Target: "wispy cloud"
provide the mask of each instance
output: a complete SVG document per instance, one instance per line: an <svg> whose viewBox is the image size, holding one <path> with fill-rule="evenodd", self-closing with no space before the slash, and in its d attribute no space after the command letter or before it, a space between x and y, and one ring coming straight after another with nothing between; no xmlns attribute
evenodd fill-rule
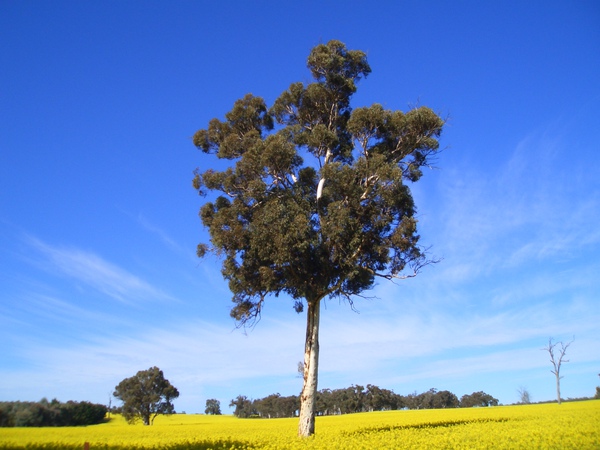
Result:
<svg viewBox="0 0 600 450"><path fill-rule="evenodd" d="M174 251L181 253L190 253L176 242L169 234L159 227L152 223L142 214L138 214L137 219L138 223L146 230L150 232L159 237L162 242L169 248Z"/></svg>
<svg viewBox="0 0 600 450"><path fill-rule="evenodd" d="M564 144L561 137L541 132L533 132L516 145L509 158L484 174L471 162L459 163L440 172L439 190L434 195L441 197L439 219L436 223L426 221L425 240L430 236L436 242L435 250L446 259L435 269L434 276L442 275L450 282L463 282L501 270L512 270L541 263L568 261L577 257L591 246L600 244L600 228L596 225L600 220L600 184L592 179L595 175L584 167L573 162L566 168L571 150Z"/></svg>
<svg viewBox="0 0 600 450"><path fill-rule="evenodd" d="M424 381L440 388L439 380L473 386L482 373L509 377L508 372L539 370L546 374L547 361L540 349L549 337L576 336L571 366L597 358L600 343L596 332L600 311L596 301L598 262L585 257L587 251L594 251L600 241L600 192L573 188L570 177L560 172L563 147L545 136L531 135L516 147L511 158L485 178L474 170L453 169L443 172L443 200L427 230L438 243L435 249L445 260L425 270L420 277L395 284L382 282L372 293L377 300L357 299L358 315L347 306L328 301L323 311L321 335L321 387L342 387L351 383L370 382L405 393ZM221 388L231 398L238 394L254 396L276 392L296 393L295 365L303 356L304 316L280 314L280 322L267 315L247 337L230 326L187 318L143 325L132 323L124 331L115 326L102 335L88 336L85 342L21 344L24 368L1 374L11 389L39 385L63 390L71 398L77 398L72 386L86 386L80 397L98 401L121 379L149 366L157 364L184 394L187 403L202 389L214 392ZM33 238L27 240L45 267L125 303L150 297L164 299L169 297L152 284L93 253L74 248L58 247ZM50 319L68 320L87 311L72 305L60 295L30 298L31 306ZM223 320L227 316L228 294L216 265L209 259L199 266L213 301L223 300ZM137 221L175 251L177 243L141 215ZM490 394L513 402L514 386L493 386ZM265 393L257 389L259 383L265 383ZM38 396L55 395L46 390ZM551 397L538 393L539 400Z"/></svg>
<svg viewBox="0 0 600 450"><path fill-rule="evenodd" d="M447 315L443 311L420 315L412 312L386 310L386 304L366 306L361 314L354 313L345 306L332 305L323 312L321 336L321 387L343 387L352 383L373 383L404 393L410 392L426 380L428 384L437 385L443 380L445 386L485 373L527 370L543 367L548 362L540 350L548 336L561 337L579 329L577 346L583 346L588 359L596 357L599 341L594 336L595 325L600 318L598 308L593 308L588 300L581 300L581 306L560 311L540 308L541 304L490 314L467 311L461 315ZM211 397L222 391L229 399L241 394L257 397L279 391L285 395L296 392L300 385L295 376L296 363L303 357L304 317L291 313L278 320L266 316L247 336L231 326L190 319L164 323L159 326L122 330L115 329L80 342L23 344L22 355L26 367L31 363L33 367L2 373L12 390L39 385L47 390L39 395L63 395L76 398L78 384L87 387L80 397L103 402L106 393L123 378L154 365L158 365L185 396L181 398L186 410L200 410L189 403L204 388ZM491 393L499 397L502 390L496 386ZM69 306L56 301L58 308ZM68 382L63 376L69 372Z"/></svg>
<svg viewBox="0 0 600 450"><path fill-rule="evenodd" d="M170 299L167 294L139 277L105 260L96 254L75 248L53 246L30 236L27 240L30 246L35 249L42 258L42 266L46 268L86 284L98 291L114 299L126 303L144 299L157 299L161 300Z"/></svg>
<svg viewBox="0 0 600 450"><path fill-rule="evenodd" d="M388 314L362 314L355 317L343 312L336 312L333 316L325 318L322 333L328 348L323 351L332 353L330 360L323 363L333 369L343 370L346 359L351 366L360 358L365 358L365 366L380 358L405 358L439 355L452 351L491 349L509 345L518 345L533 339L544 339L553 334L567 334L576 329L586 334L592 331L599 314L597 309L590 309L591 302L587 302L587 308L573 308L565 307L562 312L542 303L537 302L524 307L501 311L493 314L483 308L479 311L465 310L462 314L450 315L443 311L431 311L426 315L406 314L389 312Z"/></svg>
<svg viewBox="0 0 600 450"><path fill-rule="evenodd" d="M19 301L9 311L8 316L25 319L30 324L39 321L56 326L65 327L65 330L77 330L79 337L89 336L92 332L106 331L109 327L114 328L130 326L131 320L125 317L117 316L113 313L104 312L101 307L90 309L89 304L85 306L50 295L32 292L20 296ZM57 333L53 332L55 338Z"/></svg>
<svg viewBox="0 0 600 450"><path fill-rule="evenodd" d="M23 361L21 370L0 371L13 391L39 385L55 392L65 392L73 399L78 385L87 386L88 391L84 398L104 396L104 392L114 386L122 379L140 370L156 365L165 371L166 376L187 396L206 386L237 386L230 396L244 393L242 387L247 380L281 376L294 380L296 363L301 357L303 327L300 320L296 326L285 323L267 320L247 336L226 326L220 326L201 321L189 321L159 328L140 329L136 332L110 333L80 342L57 346L53 343L30 345L24 342L22 354ZM10 395L0 387L0 398ZM65 379L64 373L69 373L69 379Z"/></svg>

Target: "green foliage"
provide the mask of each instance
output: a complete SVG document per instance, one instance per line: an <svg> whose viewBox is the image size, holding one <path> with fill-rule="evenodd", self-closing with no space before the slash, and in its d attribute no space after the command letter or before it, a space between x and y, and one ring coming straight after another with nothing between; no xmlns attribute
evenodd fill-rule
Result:
<svg viewBox="0 0 600 450"><path fill-rule="evenodd" d="M138 371L135 376L122 380L115 388L113 395L123 402L121 412L129 423L133 423L139 419L143 420L144 425L149 425L153 423L155 417L159 414L171 414L175 411L171 401L179 396L179 392L164 376L163 372L157 367L151 367L150 369L142 371Z"/></svg>
<svg viewBox="0 0 600 450"><path fill-rule="evenodd" d="M438 140L445 122L428 108L422 107L406 112L386 110L379 104L352 110L350 102L360 80L372 72L364 52L349 50L338 40L312 48L307 64L314 81L309 84L295 82L268 107L262 98L249 94L235 102L223 121L216 118L193 136L193 143L203 152L231 162L225 170L196 170L193 185L202 196L213 191L216 195L201 208L200 218L209 231L212 247L200 243L196 253L201 257L211 250L223 259L222 272L233 295L232 317L242 325L259 319L266 296L290 295L296 312L304 311L304 301L308 305L299 435L306 436L314 433L314 415L317 380L320 301L325 298L346 298L352 305L353 297L372 287L377 277L388 279L414 276L429 261L419 243L415 207L408 183L418 181L439 150Z"/></svg>
<svg viewBox="0 0 600 450"><path fill-rule="evenodd" d="M498 400L492 397L492 396L481 391L475 392L469 395L464 395L461 397L460 404L461 407L477 407L498 406Z"/></svg>
<svg viewBox="0 0 600 450"><path fill-rule="evenodd" d="M438 140L444 121L428 108L422 107L406 112L385 110L380 104L351 110L350 99L357 89L357 82L369 74L371 69L363 52L349 50L338 40L314 47L309 56L307 65L314 79L313 83L292 83L269 108L263 99L249 94L236 102L223 121L216 118L194 135L193 142L202 152L232 161L228 169L197 171L192 184L202 195L214 190L218 196L201 207L200 216L210 234L211 246L199 244L199 257L211 250L223 258L222 272L233 294L231 316L242 323L258 318L266 296L287 293L293 298L296 311L302 311L302 301L315 302L326 297L351 297L373 286L376 277L390 278L414 275L428 261L419 243L415 205L407 182L416 182L439 150Z"/></svg>
<svg viewBox="0 0 600 450"><path fill-rule="evenodd" d="M206 402L205 410L205 414L214 415L221 415L220 402L216 399L208 399Z"/></svg>
<svg viewBox="0 0 600 450"><path fill-rule="evenodd" d="M266 418L273 418L292 417L296 416L300 406L300 401L299 397L294 395L285 397L283 397L278 393L272 394L262 399L256 400L253 401L253 407L259 417Z"/></svg>
<svg viewBox="0 0 600 450"><path fill-rule="evenodd" d="M481 392L463 396L464 402L459 401L458 397L450 391L433 389L419 394L415 393L404 396L368 383L366 386L356 385L339 389L323 389L317 392L316 401L316 415L323 416L403 409L439 409L478 406L496 406L498 401L489 395ZM241 395L230 402L230 407L235 406L234 416L242 418L254 417L269 418L296 417L300 406L300 398L296 396L284 397L277 393L261 399L253 400Z"/></svg>
<svg viewBox="0 0 600 450"><path fill-rule="evenodd" d="M455 408L459 407L460 403L456 395L447 390L441 391L433 388L428 391L418 395L414 394L407 396L404 403L410 409L432 409Z"/></svg>
<svg viewBox="0 0 600 450"><path fill-rule="evenodd" d="M0 427L31 427L80 426L91 425L100 423L104 420L107 410L106 406L87 402L79 402L69 401L63 404L54 398L50 403L47 399L43 399L39 402L0 402Z"/></svg>
<svg viewBox="0 0 600 450"><path fill-rule="evenodd" d="M257 413L252 401L245 396L239 395L236 399L232 399L228 407L235 407L234 414L237 417L242 418L246 418L257 415Z"/></svg>

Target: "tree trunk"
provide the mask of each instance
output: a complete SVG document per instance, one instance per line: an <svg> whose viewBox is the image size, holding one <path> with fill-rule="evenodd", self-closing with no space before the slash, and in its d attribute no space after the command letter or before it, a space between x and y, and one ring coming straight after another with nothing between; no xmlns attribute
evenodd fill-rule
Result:
<svg viewBox="0 0 600 450"><path fill-rule="evenodd" d="M304 362L303 378L304 380L302 392L300 397L301 403L299 417L299 422L298 435L301 437L307 437L313 435L315 431L315 409L318 378L319 340L318 339L320 315L320 300L316 300L308 301L307 322Z"/></svg>
<svg viewBox="0 0 600 450"><path fill-rule="evenodd" d="M556 375L556 379L557 397L557 403L560 404L561 404L561 400L560 385L560 378L558 372Z"/></svg>

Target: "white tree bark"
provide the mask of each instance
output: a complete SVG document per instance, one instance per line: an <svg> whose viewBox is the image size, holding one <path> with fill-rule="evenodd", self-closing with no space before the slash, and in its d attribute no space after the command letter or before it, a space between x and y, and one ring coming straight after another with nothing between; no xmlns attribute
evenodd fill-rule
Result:
<svg viewBox="0 0 600 450"><path fill-rule="evenodd" d="M324 187L325 179L323 178L321 178L318 184L317 193L317 197L316 195L317 202L322 197L323 187Z"/></svg>
<svg viewBox="0 0 600 450"><path fill-rule="evenodd" d="M303 375L303 387L300 398L300 410L299 417L298 436L303 437L309 437L315 433L315 423L316 399L318 380L319 338L320 308L320 299L310 299L306 298L308 306ZM323 177L319 180L316 198L317 202L321 199L325 182L325 178ZM326 151L325 164L328 163L332 155L330 150Z"/></svg>
<svg viewBox="0 0 600 450"><path fill-rule="evenodd" d="M313 435L315 431L315 412L318 377L319 342L318 337L319 333L320 311L320 300L308 301L306 338L305 347L303 376L304 380L303 387L300 399L301 403L299 418L298 436L302 437L307 437Z"/></svg>
<svg viewBox="0 0 600 450"><path fill-rule="evenodd" d="M560 379L561 379L560 372L561 366L563 362L570 362L564 359L567 350L573 341L573 340L569 342L565 345L562 341L560 342L552 343L552 338L550 338L548 345L545 349L549 352L551 362L554 368L555 369L550 371L555 375L556 379L557 401L558 404L561 404ZM559 343L560 345L560 354L558 357L558 361L555 357L555 353L554 350Z"/></svg>

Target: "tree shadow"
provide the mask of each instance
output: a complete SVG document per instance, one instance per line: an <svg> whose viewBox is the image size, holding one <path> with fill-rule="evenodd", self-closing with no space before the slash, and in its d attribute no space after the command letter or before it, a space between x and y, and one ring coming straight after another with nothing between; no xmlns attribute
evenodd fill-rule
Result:
<svg viewBox="0 0 600 450"><path fill-rule="evenodd" d="M401 425L388 425L376 427L361 428L361 429L355 431L345 432L341 433L347 436L354 436L378 432L386 432L404 430L408 430L432 428L445 428L469 424L484 423L499 423L517 420L513 418L481 418L483 419L457 420L453 420L434 422L428 422L415 424Z"/></svg>
<svg viewBox="0 0 600 450"><path fill-rule="evenodd" d="M118 445L112 445L104 443L94 443L93 441L88 443L74 444L69 444L57 442L47 443L37 443L19 444L7 447L0 444L0 448L4 449L17 450L80 450L84 449L95 450L149 450L155 447L149 447L145 445L140 446L127 444ZM248 441L244 441L231 439L207 439L207 440L169 444L159 446L163 450L228 450L233 448L238 449L252 449L261 447L260 443L254 444Z"/></svg>

